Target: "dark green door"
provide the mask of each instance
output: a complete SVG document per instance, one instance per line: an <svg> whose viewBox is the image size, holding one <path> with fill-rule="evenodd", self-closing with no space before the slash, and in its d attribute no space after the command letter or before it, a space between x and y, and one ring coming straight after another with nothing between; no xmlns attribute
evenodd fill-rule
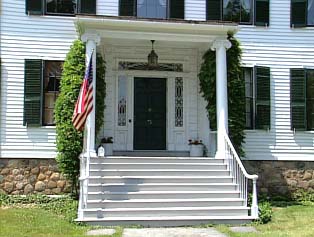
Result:
<svg viewBox="0 0 314 237"><path fill-rule="evenodd" d="M166 78L135 78L134 81L134 150L166 150Z"/></svg>

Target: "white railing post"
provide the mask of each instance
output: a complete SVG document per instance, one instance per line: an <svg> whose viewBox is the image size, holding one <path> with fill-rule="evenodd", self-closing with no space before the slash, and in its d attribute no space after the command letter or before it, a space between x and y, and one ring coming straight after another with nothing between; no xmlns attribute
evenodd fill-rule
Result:
<svg viewBox="0 0 314 237"><path fill-rule="evenodd" d="M256 219L258 218L258 208L257 191L257 177L253 179L253 184L252 197L251 212L251 216Z"/></svg>

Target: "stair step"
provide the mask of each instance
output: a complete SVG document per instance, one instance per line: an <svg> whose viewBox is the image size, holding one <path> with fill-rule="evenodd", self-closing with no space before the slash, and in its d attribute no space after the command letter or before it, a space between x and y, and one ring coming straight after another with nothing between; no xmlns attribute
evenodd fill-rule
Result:
<svg viewBox="0 0 314 237"><path fill-rule="evenodd" d="M201 176L210 175L208 174L215 176L227 176L229 175L229 171L223 170L207 170L175 169L107 169L103 170L99 169L90 169L90 175L93 176L118 176L152 176L160 176L161 174L167 176L173 175L174 176Z"/></svg>
<svg viewBox="0 0 314 237"><path fill-rule="evenodd" d="M166 216L159 216L139 217L135 216L121 217L109 217L99 218L93 217L78 219L75 221L83 221L88 223L91 225L114 226L119 225L124 225L128 226L133 225L140 225L146 227L154 227L187 226L205 224L238 224L236 225L248 223L254 219L246 215L238 216L231 216L227 215L223 216L173 216L164 215Z"/></svg>
<svg viewBox="0 0 314 237"><path fill-rule="evenodd" d="M217 159L202 157L199 158L195 157L126 157L108 156L110 157L100 158L91 158L91 163L105 164L112 163L148 163L152 164L157 163L188 163L195 164L193 163L220 164L224 164L224 159Z"/></svg>
<svg viewBox="0 0 314 237"><path fill-rule="evenodd" d="M195 170L193 169L202 170L226 170L227 168L228 167L224 164L214 163L176 163L172 162L164 163L153 163L155 164L147 163L129 163L125 162L127 163L110 163L106 164L100 163L102 164L96 163L91 163L90 166L91 169L99 169L103 170L114 169L154 169L184 169Z"/></svg>
<svg viewBox="0 0 314 237"><path fill-rule="evenodd" d="M125 200L90 200L86 203L88 208L117 208L121 207L126 208L133 208L146 207L148 206L152 208L161 207L202 207L225 206L244 206L244 200L239 198L206 198L200 199L194 198L196 199L153 199L145 200L141 199Z"/></svg>
<svg viewBox="0 0 314 237"><path fill-rule="evenodd" d="M96 200L100 199L105 200L119 200L140 199L174 199L178 198L182 199L199 198L239 198L239 191L141 191L137 192L88 192L88 200Z"/></svg>
<svg viewBox="0 0 314 237"><path fill-rule="evenodd" d="M107 192L105 191L114 192L125 192L148 191L174 191L172 190L181 191L220 191L218 190L225 191L236 190L237 186L238 185L230 183L214 184L203 184L187 183L175 184L171 183L155 184L117 184L111 183L113 184L89 184L88 190L92 192L99 191Z"/></svg>
<svg viewBox="0 0 314 237"><path fill-rule="evenodd" d="M176 207L154 208L108 208L104 209L96 208L86 208L84 211L84 217L100 217L98 218L106 217L118 217L139 216L147 217L152 216L209 216L213 215L214 216L222 216L226 215L230 216L247 215L249 208L241 206L242 207L234 206L230 206L226 207Z"/></svg>
<svg viewBox="0 0 314 237"><path fill-rule="evenodd" d="M89 179L89 183L92 184L102 184L117 183L132 184L147 183L145 184L152 183L196 183L194 184L203 183L209 184L212 183L232 183L233 181L232 177L230 176L152 176L104 176L106 177L100 176L90 176Z"/></svg>

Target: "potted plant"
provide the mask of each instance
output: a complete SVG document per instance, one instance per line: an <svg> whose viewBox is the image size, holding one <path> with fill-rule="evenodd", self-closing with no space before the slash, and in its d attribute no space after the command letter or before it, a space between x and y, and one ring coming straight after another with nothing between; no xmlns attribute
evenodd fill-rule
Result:
<svg viewBox="0 0 314 237"><path fill-rule="evenodd" d="M189 140L190 152L190 156L193 157L202 157L204 154L204 146L202 142L202 140L197 139L193 140L191 139Z"/></svg>
<svg viewBox="0 0 314 237"><path fill-rule="evenodd" d="M113 137L105 137L101 139L101 145L103 146L105 150L105 154L106 156L110 156L113 155Z"/></svg>

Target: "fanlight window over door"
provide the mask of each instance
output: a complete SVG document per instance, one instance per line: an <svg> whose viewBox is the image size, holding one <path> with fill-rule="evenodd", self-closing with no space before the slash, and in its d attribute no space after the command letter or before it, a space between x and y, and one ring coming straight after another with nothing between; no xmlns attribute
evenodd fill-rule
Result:
<svg viewBox="0 0 314 237"><path fill-rule="evenodd" d="M138 17L149 18L160 18L164 19L167 18L167 0L138 0L137 3L137 15Z"/></svg>

